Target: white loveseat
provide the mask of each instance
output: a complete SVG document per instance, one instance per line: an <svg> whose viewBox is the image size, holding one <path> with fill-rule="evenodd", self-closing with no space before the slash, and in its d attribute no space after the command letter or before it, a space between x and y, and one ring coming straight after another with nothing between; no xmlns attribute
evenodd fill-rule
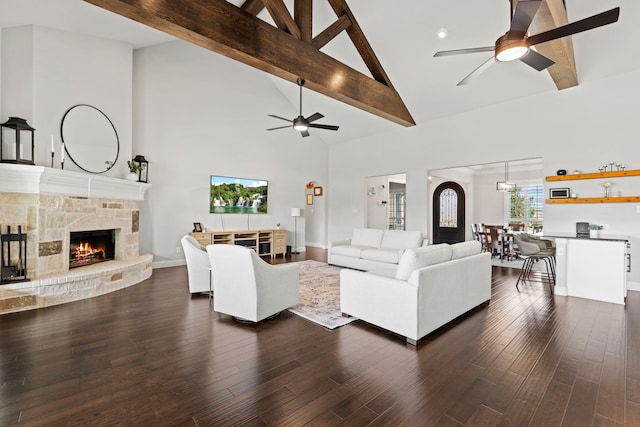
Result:
<svg viewBox="0 0 640 427"><path fill-rule="evenodd" d="M490 300L491 292L491 266L490 253L481 251L481 244L475 240L452 245L444 244L434 245L405 251L397 267L374 270L368 272L345 269L340 272L340 303L342 312L362 320L406 337L408 343L415 345L424 336L479 305Z"/></svg>
<svg viewBox="0 0 640 427"><path fill-rule="evenodd" d="M361 229L354 229L351 240L330 242L328 252L328 263L330 264L364 270L368 270L393 266L397 266L400 258L406 249L417 248L427 244L420 231L409 231L363 228Z"/></svg>

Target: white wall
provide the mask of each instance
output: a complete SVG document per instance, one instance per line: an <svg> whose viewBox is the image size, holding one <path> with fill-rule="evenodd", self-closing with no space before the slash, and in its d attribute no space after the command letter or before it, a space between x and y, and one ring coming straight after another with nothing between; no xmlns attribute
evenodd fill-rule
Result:
<svg viewBox="0 0 640 427"><path fill-rule="evenodd" d="M55 168L60 168L60 123L65 112L73 105L83 103L92 105L102 110L112 121L120 137L120 155L117 166L105 175L121 177L125 170L125 163L131 154L132 100L132 49L128 44L36 26L25 26L2 29L2 122L10 116L23 117L35 130L36 143L35 157L36 165L51 166L51 151L50 136L54 134L56 142ZM81 170L66 159L65 170Z"/></svg>
<svg viewBox="0 0 640 427"><path fill-rule="evenodd" d="M367 205L366 210L367 219L366 226L369 228L384 229L388 229L388 211L389 189L389 176L385 175L384 176L366 177L366 183ZM371 189L373 189L373 194L371 193Z"/></svg>
<svg viewBox="0 0 640 427"><path fill-rule="evenodd" d="M297 248L304 251L306 206L305 186L308 181L327 183L327 146L313 134L305 139L290 129L269 132L264 129L284 124L266 115L295 116L298 89L292 83L290 102L275 86L266 74L217 54L181 41L177 41L138 50L134 54L134 151L149 160L149 180L153 185L143 206L141 225L141 250L153 253L158 261L183 259L179 239L192 229L192 222L201 222L205 228L213 230L238 230L276 227L276 222L289 231L288 244L292 245L294 220L290 215L291 207L300 207L304 213L297 221ZM269 212L265 215L208 214L209 175L218 175L269 180Z"/></svg>
<svg viewBox="0 0 640 427"><path fill-rule="evenodd" d="M304 217L306 245L325 249L327 238L327 211L328 207L326 201L328 188L325 181L319 181L316 179L311 181L315 187L322 187L322 196L314 196L314 188L305 188L305 195L313 195L313 205L305 205L302 209L302 213Z"/></svg>
<svg viewBox="0 0 640 427"><path fill-rule="evenodd" d="M431 203L426 186L428 170L465 165L489 163L513 159L543 157L545 175L555 175L557 169L596 171L601 164L609 159L626 161L629 168L639 168L640 147L637 143L637 113L640 109L640 70L581 85L576 88L551 92L418 125L411 128L400 128L391 134L378 135L338 146L331 146L329 152L329 181L334 190L330 196L329 241L349 238L352 228L362 226L365 197L361 189L363 177L381 174L380 170L407 171L407 229L428 232L428 213ZM640 251L640 214L636 213L636 204L572 205L545 205L545 231L575 231L575 221L583 220L610 224L610 231L631 236L632 245ZM640 281L640 257L635 257L630 280ZM629 193L640 194L640 185L625 181ZM496 131L496 117L500 117L501 132ZM585 181L579 185L597 186L596 182ZM388 150L389 141L394 141L394 150ZM364 161L362 153L371 153ZM550 186L545 182L545 193Z"/></svg>

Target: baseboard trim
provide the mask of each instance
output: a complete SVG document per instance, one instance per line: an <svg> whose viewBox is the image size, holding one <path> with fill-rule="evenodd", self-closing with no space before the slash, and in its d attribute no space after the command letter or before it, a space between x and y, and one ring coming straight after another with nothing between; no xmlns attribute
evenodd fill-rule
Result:
<svg viewBox="0 0 640 427"><path fill-rule="evenodd" d="M327 249L327 246L320 243L306 243L306 246L308 246L321 249Z"/></svg>
<svg viewBox="0 0 640 427"><path fill-rule="evenodd" d="M154 261L152 265L153 269L160 268L165 268L179 266L186 265L186 260L184 259L175 259L173 260Z"/></svg>

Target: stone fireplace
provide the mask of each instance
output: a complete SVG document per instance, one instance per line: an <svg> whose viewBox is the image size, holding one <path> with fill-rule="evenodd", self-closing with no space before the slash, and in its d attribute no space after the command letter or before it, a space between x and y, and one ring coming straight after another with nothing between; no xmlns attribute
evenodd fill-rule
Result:
<svg viewBox="0 0 640 427"><path fill-rule="evenodd" d="M8 291L35 296L36 302L28 307L16 303L5 303L0 297L0 313L45 306L96 296L138 283L151 275L152 255L139 255L139 205L150 185L126 180L42 167L7 164L0 164L0 223L3 227L9 225L16 229L19 224L27 231L27 275L31 281L0 286L0 293ZM71 252L76 249L71 236L82 236L92 230L108 230L113 240L113 246L100 262L76 262L71 259ZM89 261L96 261L101 255L96 255Z"/></svg>

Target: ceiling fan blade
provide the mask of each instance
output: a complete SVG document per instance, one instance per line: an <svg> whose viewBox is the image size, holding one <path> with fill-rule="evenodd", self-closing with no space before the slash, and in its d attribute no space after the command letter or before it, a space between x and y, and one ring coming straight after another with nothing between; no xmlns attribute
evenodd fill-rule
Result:
<svg viewBox="0 0 640 427"><path fill-rule="evenodd" d="M322 118L324 117L321 113L317 112L316 113L312 115L305 119L309 122L309 123Z"/></svg>
<svg viewBox="0 0 640 427"><path fill-rule="evenodd" d="M541 3L541 0L519 0L511 21L510 31L526 33Z"/></svg>
<svg viewBox="0 0 640 427"><path fill-rule="evenodd" d="M465 49L451 50L443 51L439 51L434 54L434 57L447 56L455 55L472 53L487 52L493 52L495 48L494 46L489 46L487 47L471 48Z"/></svg>
<svg viewBox="0 0 640 427"><path fill-rule="evenodd" d="M270 114L268 116L279 119L290 122L292 122L292 120L291 119L287 119L282 117Z"/></svg>
<svg viewBox="0 0 640 427"><path fill-rule="evenodd" d="M305 130L306 131L301 131L300 133L302 137L306 137L310 136L309 132Z"/></svg>
<svg viewBox="0 0 640 427"><path fill-rule="evenodd" d="M602 26L617 22L619 16L620 8L618 7L596 15L541 33L529 37L528 41L530 45L534 45L579 33Z"/></svg>
<svg viewBox="0 0 640 427"><path fill-rule="evenodd" d="M494 57L491 57L483 63L473 71L457 84L457 86L467 85L474 79L488 68L495 62Z"/></svg>
<svg viewBox="0 0 640 427"><path fill-rule="evenodd" d="M293 125L287 125L289 126L284 126L272 128L267 129L265 129L269 131L274 130L289 128L293 127L291 126Z"/></svg>
<svg viewBox="0 0 640 427"><path fill-rule="evenodd" d="M529 48L529 52L523 57L520 60L538 71L541 71L549 67L555 63L554 61L535 51Z"/></svg>
<svg viewBox="0 0 640 427"><path fill-rule="evenodd" d="M316 128L330 130L337 131L339 128L339 126L332 125L316 124L309 124L309 127L312 128Z"/></svg>

